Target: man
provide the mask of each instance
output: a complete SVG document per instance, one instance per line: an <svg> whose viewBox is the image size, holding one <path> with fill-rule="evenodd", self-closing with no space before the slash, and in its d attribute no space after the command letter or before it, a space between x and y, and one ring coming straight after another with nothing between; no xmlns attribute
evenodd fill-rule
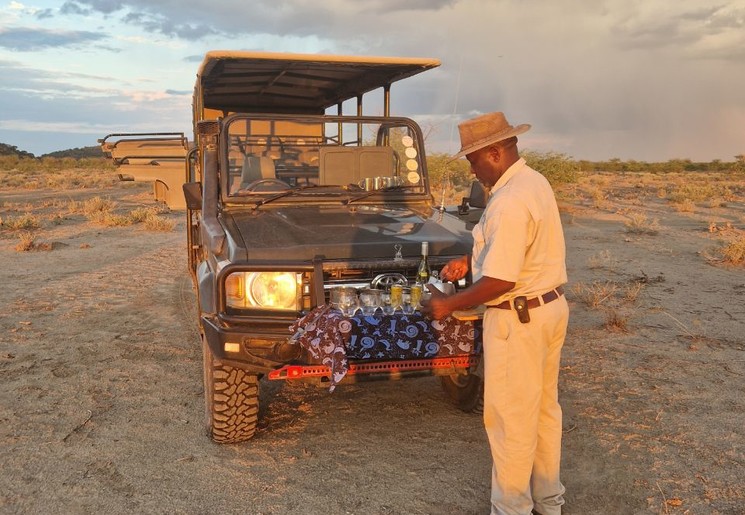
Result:
<svg viewBox="0 0 745 515"><path fill-rule="evenodd" d="M484 421L493 459L491 505L491 514L528 514L555 515L561 513L564 489L559 477L562 428L562 414L558 399L558 379L560 356L568 321L568 307L561 287L567 281L563 232L555 197L547 179L528 166L517 150L517 136L531 128L526 123L513 128L502 113L497 111L459 124L462 148L455 158L466 157L476 178L490 190L488 202L480 221L473 229L473 254L450 261L441 271L442 280L456 281L472 271L474 283L464 290L449 297L430 287L432 295L424 310L435 319L444 318L454 311L481 304L487 307L484 317Z"/></svg>

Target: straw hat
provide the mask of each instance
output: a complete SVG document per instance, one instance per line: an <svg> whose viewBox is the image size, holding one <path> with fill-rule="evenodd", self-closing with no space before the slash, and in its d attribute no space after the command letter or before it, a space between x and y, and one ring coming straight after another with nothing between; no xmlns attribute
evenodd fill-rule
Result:
<svg viewBox="0 0 745 515"><path fill-rule="evenodd" d="M515 127L509 124L502 112L492 112L463 122L458 126L460 134L461 144L461 149L452 159L457 159L494 143L519 135L529 130L531 126L528 124L522 124Z"/></svg>

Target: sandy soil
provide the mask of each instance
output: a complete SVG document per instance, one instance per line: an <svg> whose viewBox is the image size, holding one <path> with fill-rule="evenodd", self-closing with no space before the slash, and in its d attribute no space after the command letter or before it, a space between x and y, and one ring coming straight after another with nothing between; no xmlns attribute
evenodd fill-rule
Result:
<svg viewBox="0 0 745 515"><path fill-rule="evenodd" d="M16 252L17 234L0 230L0 400L0 513L32 513L473 514L488 514L490 457L480 417L464 414L449 405L435 378L341 386L333 393L312 386L262 382L263 413L256 439L233 447L214 444L203 433L202 369L191 284L187 273L183 213L166 215L179 223L172 232L148 232L137 227L103 228L78 215L64 215L38 233L50 251ZM568 514L745 513L745 268L710 264L706 258L721 236L709 223L743 229L745 222L743 199L721 207L698 207L692 212L678 212L651 194L642 206L633 190L599 210L579 195L563 202L570 280L568 295L572 312L561 377L561 399L565 410L563 468ZM151 204L147 189L115 188L104 190L48 191L0 190L0 217L15 216L22 212L54 213L54 199L83 199L98 195L116 199L123 210ZM624 225L630 209L641 210L659 221L658 233L634 232Z"/></svg>

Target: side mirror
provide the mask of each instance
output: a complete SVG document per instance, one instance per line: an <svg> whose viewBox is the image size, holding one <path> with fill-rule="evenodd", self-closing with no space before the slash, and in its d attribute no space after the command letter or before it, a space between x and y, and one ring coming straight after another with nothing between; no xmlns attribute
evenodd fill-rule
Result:
<svg viewBox="0 0 745 515"><path fill-rule="evenodd" d="M470 208L485 208L487 201L487 193L485 187L478 181L476 180L471 183L471 189L468 197L462 198L462 202L458 207L458 213L461 215L467 214Z"/></svg>
<svg viewBox="0 0 745 515"><path fill-rule="evenodd" d="M202 210L202 186L200 182L183 183L183 189L187 208L190 210Z"/></svg>

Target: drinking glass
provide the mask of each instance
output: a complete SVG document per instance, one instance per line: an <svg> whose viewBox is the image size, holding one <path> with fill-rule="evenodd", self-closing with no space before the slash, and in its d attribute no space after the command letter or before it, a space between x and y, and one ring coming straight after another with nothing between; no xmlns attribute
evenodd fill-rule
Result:
<svg viewBox="0 0 745 515"><path fill-rule="evenodd" d="M415 309L415 305L412 301L411 293L409 288L404 288L402 295L402 300L401 309L403 314L412 314Z"/></svg>
<svg viewBox="0 0 745 515"><path fill-rule="evenodd" d="M382 311L384 315L390 315L394 314L395 308L391 302L391 294L386 292L382 294Z"/></svg>
<svg viewBox="0 0 745 515"><path fill-rule="evenodd" d="M410 291L410 303L415 309L419 306L423 291L423 286L420 284L416 284L411 286Z"/></svg>
<svg viewBox="0 0 745 515"><path fill-rule="evenodd" d="M382 301L382 291L375 289L366 289L361 291L359 296L362 313L368 316L373 315L378 308L381 307Z"/></svg>
<svg viewBox="0 0 745 515"><path fill-rule="evenodd" d="M390 289L390 303L394 310L400 308L403 302L403 287L399 284L393 284Z"/></svg>

